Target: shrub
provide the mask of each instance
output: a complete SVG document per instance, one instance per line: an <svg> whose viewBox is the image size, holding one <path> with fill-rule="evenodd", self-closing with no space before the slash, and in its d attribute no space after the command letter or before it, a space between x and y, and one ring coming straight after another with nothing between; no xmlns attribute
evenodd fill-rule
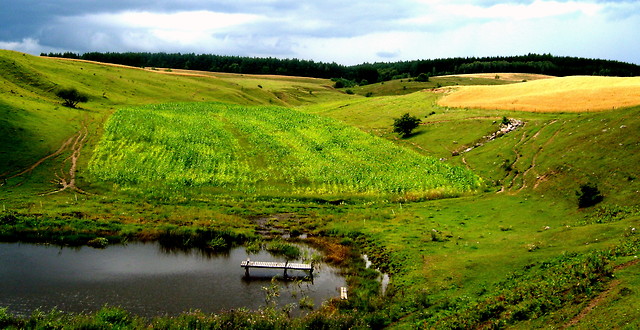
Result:
<svg viewBox="0 0 640 330"><path fill-rule="evenodd" d="M15 321L11 314L7 312L7 308L0 308L0 328L6 328L15 323Z"/></svg>
<svg viewBox="0 0 640 330"><path fill-rule="evenodd" d="M288 244L283 242L273 242L267 245L266 250L273 254L285 256L287 259L291 260L299 258L301 254L301 252L299 248L293 245Z"/></svg>
<svg viewBox="0 0 640 330"><path fill-rule="evenodd" d="M425 73L420 73L414 80L418 82L428 82L429 80L429 75Z"/></svg>
<svg viewBox="0 0 640 330"><path fill-rule="evenodd" d="M408 113L405 114L398 118L394 119L393 127L393 131L402 135L402 137L406 137L411 134L414 129L418 127L421 121L418 117L412 116Z"/></svg>
<svg viewBox="0 0 640 330"><path fill-rule="evenodd" d="M87 244L88 245L95 248L105 248L109 243L108 239L103 237L98 237L88 241Z"/></svg>
<svg viewBox="0 0 640 330"><path fill-rule="evenodd" d="M315 305L313 299L307 296L305 296L301 298L298 303L300 309L306 309L311 310L313 309Z"/></svg>
<svg viewBox="0 0 640 330"><path fill-rule="evenodd" d="M224 238L221 237L217 237L207 242L207 246L211 249L215 251L219 251L228 249L229 247L227 243Z"/></svg>
<svg viewBox="0 0 640 330"><path fill-rule="evenodd" d="M331 79L334 83L334 88L344 88L353 87L357 84L356 83L355 81L342 78L333 78Z"/></svg>
<svg viewBox="0 0 640 330"><path fill-rule="evenodd" d="M584 208L596 205L602 201L604 197L601 194L596 185L592 184L584 184L580 186L580 190L576 193L578 197L578 204L579 208Z"/></svg>
<svg viewBox="0 0 640 330"><path fill-rule="evenodd" d="M85 94L80 92L74 88L64 88L56 91L56 96L57 96L63 99L63 105L68 107L75 108L79 102L87 102L89 97Z"/></svg>
<svg viewBox="0 0 640 330"><path fill-rule="evenodd" d="M111 326L118 326L123 327L131 324L133 320L129 313L123 309L111 307L104 307L96 313L96 318L101 321Z"/></svg>

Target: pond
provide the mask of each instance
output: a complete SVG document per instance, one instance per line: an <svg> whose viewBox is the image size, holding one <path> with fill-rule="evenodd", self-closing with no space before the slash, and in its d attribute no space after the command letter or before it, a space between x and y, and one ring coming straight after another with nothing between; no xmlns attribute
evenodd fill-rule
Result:
<svg viewBox="0 0 640 330"><path fill-rule="evenodd" d="M254 310L265 305L266 288L272 287L272 277L280 294L276 299L278 305L296 304L292 314L298 314L301 300L312 301L316 309L326 300L339 296L340 287L346 286L344 277L339 275L339 270L326 264L316 263L312 279L307 278L308 272L288 270L288 275L298 280L284 280L282 270L262 269L252 269L248 278L240 264L249 257L253 260L266 261L285 261L284 257L275 257L264 251L257 254L248 255L244 248L234 248L224 254L207 254L200 250L174 251L165 249L156 243L132 243L99 249L87 247L75 248L14 243L0 243L0 307L7 307L9 312L19 315L28 315L35 310L49 311L53 308L66 312L93 312L106 305L119 306L135 314L148 317L164 315L176 315L184 311L199 310L209 313L245 307Z"/></svg>

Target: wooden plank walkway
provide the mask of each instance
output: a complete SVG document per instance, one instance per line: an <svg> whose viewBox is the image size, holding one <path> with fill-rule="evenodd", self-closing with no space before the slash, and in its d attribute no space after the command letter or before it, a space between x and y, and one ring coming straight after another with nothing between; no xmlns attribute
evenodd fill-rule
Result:
<svg viewBox="0 0 640 330"><path fill-rule="evenodd" d="M309 271L311 276L313 276L313 271L314 269L313 264L296 263L282 262L266 262L245 260L241 262L241 267L245 268L245 271L248 276L250 268L262 268L279 269L283 269L286 277L287 274L287 270L296 270Z"/></svg>

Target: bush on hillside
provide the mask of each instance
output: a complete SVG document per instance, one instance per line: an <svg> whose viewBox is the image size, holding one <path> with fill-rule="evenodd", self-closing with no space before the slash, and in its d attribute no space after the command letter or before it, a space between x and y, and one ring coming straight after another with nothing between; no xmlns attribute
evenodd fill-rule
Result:
<svg viewBox="0 0 640 330"><path fill-rule="evenodd" d="M80 92L75 88L64 88L56 91L56 95L64 100L63 105L68 107L75 108L79 102L87 102L89 97L85 94Z"/></svg>
<svg viewBox="0 0 640 330"><path fill-rule="evenodd" d="M402 135L402 137L406 137L411 134L414 129L418 127L421 121L418 117L412 116L408 113L406 113L400 117L395 119L393 124L394 132L398 133Z"/></svg>
<svg viewBox="0 0 640 330"><path fill-rule="evenodd" d="M420 73L414 80L418 82L428 82L429 80L429 75L425 73Z"/></svg>
<svg viewBox="0 0 640 330"><path fill-rule="evenodd" d="M357 85L355 81L342 78L334 78L330 79L334 82L334 88L346 88L353 87Z"/></svg>
<svg viewBox="0 0 640 330"><path fill-rule="evenodd" d="M584 208L588 207L593 206L599 203L603 200L603 197L595 184L584 184L580 186L580 190L576 193L578 197L578 204L579 208Z"/></svg>

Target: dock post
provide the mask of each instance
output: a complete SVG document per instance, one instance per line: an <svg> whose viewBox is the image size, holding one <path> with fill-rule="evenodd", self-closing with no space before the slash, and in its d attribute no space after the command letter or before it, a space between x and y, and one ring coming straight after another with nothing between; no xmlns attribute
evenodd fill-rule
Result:
<svg viewBox="0 0 640 330"><path fill-rule="evenodd" d="M287 277L287 273L288 259L285 263L284 270L284 276L285 278Z"/></svg>
<svg viewBox="0 0 640 330"><path fill-rule="evenodd" d="M341 297L341 300L346 300L348 299L347 288L348 287L341 287L340 293Z"/></svg>

